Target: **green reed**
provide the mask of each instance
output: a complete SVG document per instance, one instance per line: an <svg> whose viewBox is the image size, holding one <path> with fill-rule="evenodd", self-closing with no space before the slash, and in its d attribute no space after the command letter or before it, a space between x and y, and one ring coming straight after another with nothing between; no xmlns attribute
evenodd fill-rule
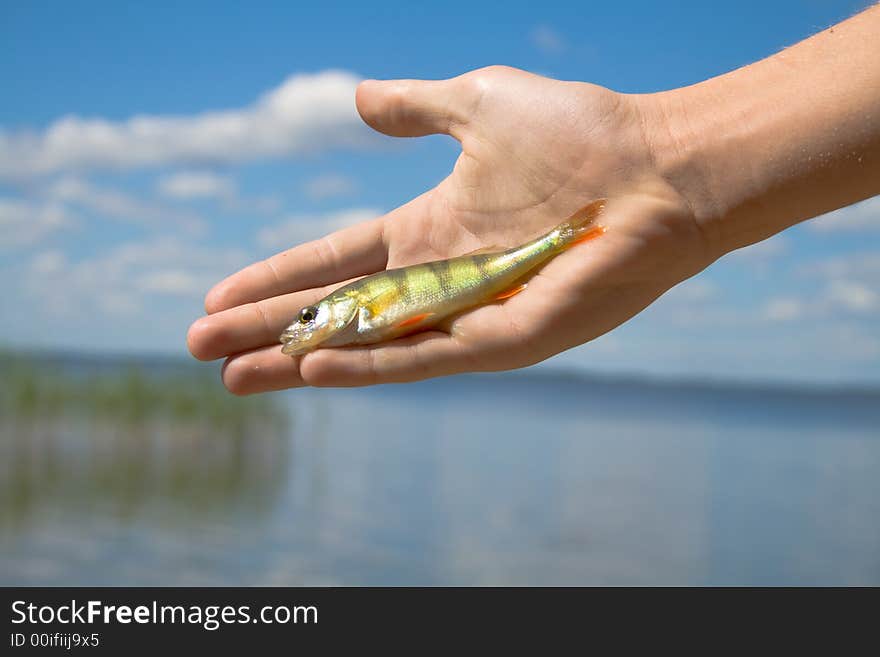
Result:
<svg viewBox="0 0 880 657"><path fill-rule="evenodd" d="M208 422L232 428L251 425L256 421L262 424L283 422L283 413L275 398L268 396L241 398L231 395L220 383L216 372L182 363L162 371L148 371L143 365L127 364L110 368L56 367L49 361L22 355L0 353L0 410L18 417L38 416L45 418L64 414L79 413L102 418L138 422L157 417L170 420Z"/></svg>

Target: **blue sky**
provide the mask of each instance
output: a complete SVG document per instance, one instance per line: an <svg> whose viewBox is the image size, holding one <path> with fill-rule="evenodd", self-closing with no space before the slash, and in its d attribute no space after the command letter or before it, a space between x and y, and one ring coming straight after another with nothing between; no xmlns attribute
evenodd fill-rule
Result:
<svg viewBox="0 0 880 657"><path fill-rule="evenodd" d="M358 78L447 77L488 64L508 64L558 78L587 80L626 92L646 92L690 84L764 57L860 10L867 2L802 2L675 3L380 3L4 3L0 17L0 274L7 283L0 305L0 347L183 353L186 328L200 313L202 295L213 282L247 263L299 241L394 208L445 178L458 152L449 138L398 140L376 136L357 122L352 93ZM646 312L608 336L554 359L546 366L656 375L825 382L880 381L880 204L878 198L799 227L758 246L733 254L668 294Z"/></svg>

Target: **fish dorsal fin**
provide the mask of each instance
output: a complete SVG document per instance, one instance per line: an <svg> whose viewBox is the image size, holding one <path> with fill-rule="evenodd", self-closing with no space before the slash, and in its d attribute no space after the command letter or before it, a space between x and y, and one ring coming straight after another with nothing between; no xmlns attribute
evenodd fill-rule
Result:
<svg viewBox="0 0 880 657"><path fill-rule="evenodd" d="M482 247L473 251L464 254L463 253L461 257L490 254L493 253L499 253L507 250L508 247L496 246L488 246L486 247Z"/></svg>

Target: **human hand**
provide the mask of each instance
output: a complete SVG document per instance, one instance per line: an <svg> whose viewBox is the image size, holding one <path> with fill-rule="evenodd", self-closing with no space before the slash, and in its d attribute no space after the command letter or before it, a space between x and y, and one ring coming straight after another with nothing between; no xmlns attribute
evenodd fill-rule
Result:
<svg viewBox="0 0 880 657"><path fill-rule="evenodd" d="M227 387L237 395L301 386L347 386L409 381L461 372L510 369L529 365L601 335L635 315L672 286L701 270L717 257L687 201L659 172L653 146L664 132L648 97L622 95L590 84L557 81L506 67L489 67L445 81L365 81L357 91L357 107L366 123L392 136L452 135L463 149L451 175L432 190L384 216L293 248L250 266L216 285L206 296L206 315L191 326L187 339L192 354L203 361L227 357L222 376ZM376 345L323 349L293 359L281 353L278 336L301 308L317 301L346 280L388 268L453 257L479 248L516 246L555 226L580 207L601 196L609 199L601 223L608 228L603 238L575 247L550 261L530 281L526 290L510 299L471 310L430 331Z"/></svg>

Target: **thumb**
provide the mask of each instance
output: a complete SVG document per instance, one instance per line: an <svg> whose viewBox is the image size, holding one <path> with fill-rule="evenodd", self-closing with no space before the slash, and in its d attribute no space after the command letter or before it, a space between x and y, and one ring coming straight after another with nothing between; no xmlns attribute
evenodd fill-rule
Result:
<svg viewBox="0 0 880 657"><path fill-rule="evenodd" d="M392 136L411 137L433 134L448 134L460 139L460 129L467 123L469 116L463 87L457 78L446 80L365 80L357 87L356 102L358 111L365 122L378 131Z"/></svg>

